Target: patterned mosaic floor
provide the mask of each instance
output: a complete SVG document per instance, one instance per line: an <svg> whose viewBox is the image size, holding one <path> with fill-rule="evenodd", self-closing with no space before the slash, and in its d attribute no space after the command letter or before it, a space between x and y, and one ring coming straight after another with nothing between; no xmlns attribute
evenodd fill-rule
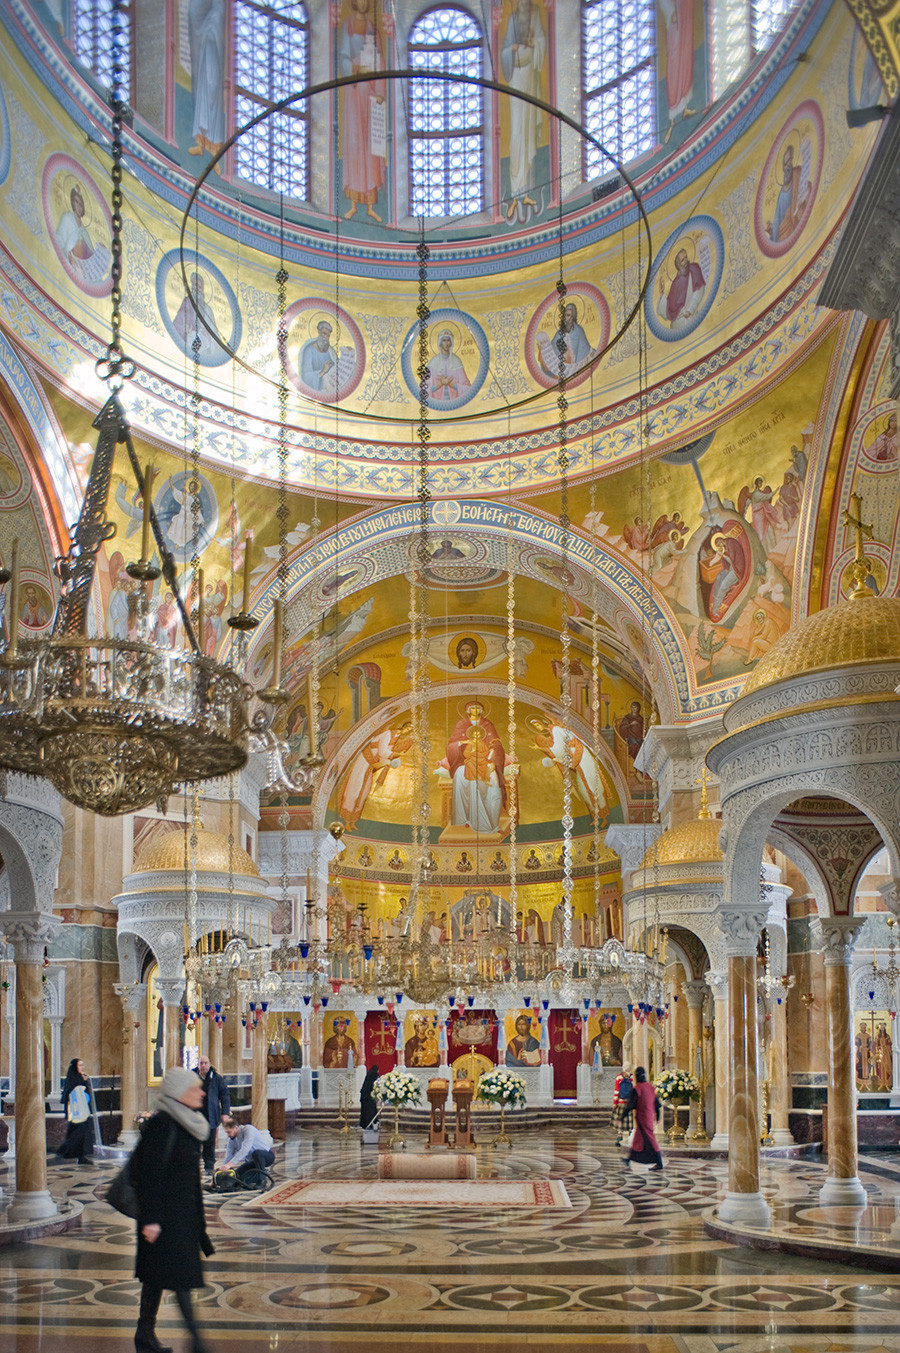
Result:
<svg viewBox="0 0 900 1353"><path fill-rule="evenodd" d="M900 1275L792 1255L741 1248L706 1235L700 1218L725 1188L724 1163L672 1160L662 1176L625 1171L605 1132L576 1139L570 1134L543 1132L518 1136L512 1152L479 1149L479 1175L503 1179L560 1178L572 1202L571 1209L516 1208L507 1212L393 1207L297 1209L287 1221L266 1211L264 1197L237 1195L209 1202L210 1230L217 1247L199 1309L213 1352L392 1349L416 1352L577 1349L647 1353L900 1353ZM126 1353L132 1346L138 1289L132 1277L134 1229L100 1200L114 1166L52 1167L51 1187L85 1203L81 1229L0 1250L0 1350L4 1353ZM376 1153L332 1132L299 1132L275 1164L276 1179L375 1177ZM762 1184L791 1224L847 1237L850 1217L814 1216L824 1167L808 1160L778 1160L767 1163ZM862 1165L876 1231L900 1216L900 1157L878 1157ZM188 1347L174 1305L165 1302L158 1331L180 1353Z"/></svg>

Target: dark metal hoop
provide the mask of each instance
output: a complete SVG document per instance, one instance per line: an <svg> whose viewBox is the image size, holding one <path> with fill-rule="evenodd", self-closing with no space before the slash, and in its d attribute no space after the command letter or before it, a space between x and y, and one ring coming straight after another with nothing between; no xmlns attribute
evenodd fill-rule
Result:
<svg viewBox="0 0 900 1353"><path fill-rule="evenodd" d="M426 79L474 86L524 101L563 123L597 149L612 165L632 195L647 242L646 271L635 303L615 335L570 377L562 377L554 386L563 390L571 379L583 379L624 336L638 314L649 285L652 269L652 240L649 220L634 182L618 160L576 120L537 97L508 87L490 79L453 73L398 69L363 73L340 77L307 87L262 111L234 132L213 157L195 183L184 210L179 238L180 264L185 291L198 321L209 335L228 356L256 378L261 378L277 389L278 383L249 364L237 354L207 322L199 309L189 283L185 250L185 242L191 212L211 174L230 149L250 130L301 101L350 86L381 80L388 81ZM501 411L510 412L546 398L550 391L543 389L520 399L498 405L496 409L441 416L439 426L483 420ZM348 417L389 425L415 427L416 417L402 417L346 408L334 400L325 405L304 395L310 405L345 412Z"/></svg>

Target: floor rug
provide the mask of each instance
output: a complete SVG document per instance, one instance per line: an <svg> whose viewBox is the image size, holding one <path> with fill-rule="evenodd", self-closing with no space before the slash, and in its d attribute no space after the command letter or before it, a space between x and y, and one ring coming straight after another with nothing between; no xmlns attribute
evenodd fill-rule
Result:
<svg viewBox="0 0 900 1353"><path fill-rule="evenodd" d="M526 1207L569 1208L571 1204L563 1182L553 1179L519 1181L486 1179L466 1180L397 1180L323 1179L288 1182L253 1200L251 1205L271 1208L336 1207L470 1207L480 1209Z"/></svg>

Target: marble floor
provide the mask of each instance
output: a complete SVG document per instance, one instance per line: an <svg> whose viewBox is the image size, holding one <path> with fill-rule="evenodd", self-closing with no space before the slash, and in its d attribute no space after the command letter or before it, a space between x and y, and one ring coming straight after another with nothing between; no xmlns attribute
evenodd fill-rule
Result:
<svg viewBox="0 0 900 1353"><path fill-rule="evenodd" d="M515 1349L579 1349L658 1353L900 1353L900 1261L888 1273L869 1266L861 1253L854 1268L841 1261L842 1247L861 1243L891 1264L887 1238L900 1213L900 1156L867 1157L860 1166L871 1207L823 1214L815 1198L825 1172L819 1161L774 1159L765 1163L762 1184L785 1228L826 1239L828 1252L816 1258L739 1246L706 1234L702 1220L726 1185L725 1163L669 1159L664 1175L624 1170L608 1131L577 1135L557 1130L515 1135L513 1150L478 1148L480 1178L560 1178L571 1202L571 1208L300 1208L288 1215L266 1208L265 1195L208 1196L209 1229L216 1246L198 1308L212 1353L397 1349L407 1353L489 1353ZM9 1353L129 1353L139 1292L133 1279L134 1227L101 1201L115 1164L87 1166L50 1165L50 1188L84 1205L79 1229L0 1249L0 1352ZM377 1151L333 1130L300 1131L291 1136L275 1165L276 1180L373 1178ZM188 1348L175 1305L166 1298L157 1331L179 1353ZM0 1164L0 1184L9 1189L14 1166Z"/></svg>

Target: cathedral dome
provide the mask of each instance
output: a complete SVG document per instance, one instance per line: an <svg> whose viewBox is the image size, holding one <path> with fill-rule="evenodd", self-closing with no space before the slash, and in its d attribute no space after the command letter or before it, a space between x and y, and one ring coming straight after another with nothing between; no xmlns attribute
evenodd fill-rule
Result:
<svg viewBox="0 0 900 1353"><path fill-rule="evenodd" d="M668 865L715 861L721 861L723 856L718 839L722 824L719 820L710 816L702 816L698 819L672 828L661 834L645 853L640 868L647 869Z"/></svg>
<svg viewBox="0 0 900 1353"><path fill-rule="evenodd" d="M843 601L808 617L786 632L760 660L744 687L744 696L763 688L806 674L871 663L900 662L900 598L873 597Z"/></svg>
<svg viewBox="0 0 900 1353"><path fill-rule="evenodd" d="M182 829L177 829L163 835L152 842L142 851L135 864L134 872L178 871L183 873L185 865L185 837ZM197 834L197 872L229 873L229 843L227 835L200 829ZM233 856L233 871L236 876L260 878L256 864L246 851L235 843L231 849Z"/></svg>

